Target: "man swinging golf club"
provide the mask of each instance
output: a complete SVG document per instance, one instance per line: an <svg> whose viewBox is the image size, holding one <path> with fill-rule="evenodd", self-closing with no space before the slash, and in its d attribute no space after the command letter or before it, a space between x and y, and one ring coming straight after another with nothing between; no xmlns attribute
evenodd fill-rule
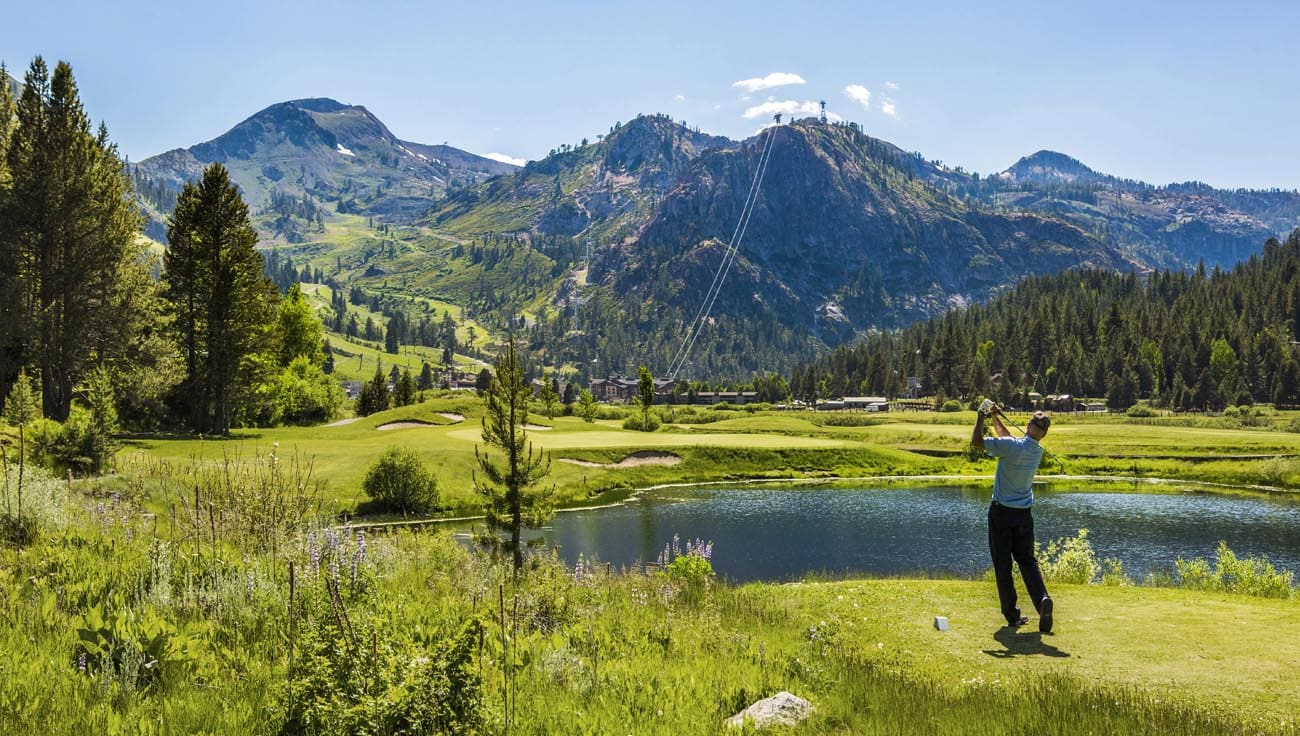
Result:
<svg viewBox="0 0 1300 736"><path fill-rule="evenodd" d="M1002 421L1000 406L986 399L980 407L971 440L973 447L998 459L988 517L988 536L1002 613L1011 627L1022 626L1028 622L1017 605L1017 595L1012 574L1013 559L1019 567L1028 593L1040 617L1039 631L1050 634L1053 624L1053 601L1048 595L1034 551L1035 543L1031 508L1033 503L1032 482L1044 451L1039 442L1047 433L1051 420L1043 411L1035 412L1021 438L1013 436ZM996 437L984 437L986 416L991 418Z"/></svg>

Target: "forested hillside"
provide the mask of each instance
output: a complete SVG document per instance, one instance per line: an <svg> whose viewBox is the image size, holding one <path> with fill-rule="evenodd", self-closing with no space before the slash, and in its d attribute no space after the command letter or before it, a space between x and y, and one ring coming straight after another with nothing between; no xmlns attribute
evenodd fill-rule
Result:
<svg viewBox="0 0 1300 736"><path fill-rule="evenodd" d="M1143 399L1171 408L1220 409L1229 405L1268 401L1290 406L1300 402L1300 357L1296 350L1300 324L1300 229L1281 242L1269 238L1261 252L1232 270L1156 271L1146 276L1091 270L1032 277L987 304L970 306L897 332L881 333L793 371L791 389L803 399L856 393L900 395L908 375L922 378L924 392L950 397L993 396L1004 402L1023 402L1027 391L1105 397L1112 408L1124 409Z"/></svg>

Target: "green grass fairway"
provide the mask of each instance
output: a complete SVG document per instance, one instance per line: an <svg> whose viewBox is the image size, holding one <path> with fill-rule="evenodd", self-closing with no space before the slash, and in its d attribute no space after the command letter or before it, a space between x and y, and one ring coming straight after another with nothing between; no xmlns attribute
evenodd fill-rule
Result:
<svg viewBox="0 0 1300 736"><path fill-rule="evenodd" d="M1022 609L1030 616L1030 624L1015 631L1004 629L993 582L876 580L786 586L791 605L811 625L824 620L841 629L843 642L886 657L897 656L927 676L956 688L1009 687L1024 674L1061 673L1100 685L1127 685L1152 689L1158 697L1212 705L1219 710L1249 709L1250 715L1272 724L1295 719L1300 698L1300 637L1290 636L1300 611L1298 600L1275 600L1165 588L1052 585L1055 625L1052 635L1038 634L1037 619L1021 592ZM934 616L948 616L951 630L941 633L933 627Z"/></svg>
<svg viewBox="0 0 1300 736"><path fill-rule="evenodd" d="M848 446L851 442L844 440L763 434L689 432L681 433L647 433L618 430L575 432L559 431L558 425L556 430L529 432L529 438L540 448L550 451L570 449L658 448L723 447L768 449L785 448L823 448ZM448 438L471 442L480 442L479 429L455 429L447 433Z"/></svg>

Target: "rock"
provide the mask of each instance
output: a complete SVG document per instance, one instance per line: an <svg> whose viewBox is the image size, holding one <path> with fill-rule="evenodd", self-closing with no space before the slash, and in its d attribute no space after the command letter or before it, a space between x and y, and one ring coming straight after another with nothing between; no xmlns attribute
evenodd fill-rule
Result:
<svg viewBox="0 0 1300 736"><path fill-rule="evenodd" d="M934 621L934 625L936 629L942 632L945 632L949 630L949 622L946 616L935 616Z"/></svg>
<svg viewBox="0 0 1300 736"><path fill-rule="evenodd" d="M757 729L772 725L794 725L809 717L814 709L811 703L788 692L782 691L774 696L758 701L739 713L726 720L729 727L741 727L748 718Z"/></svg>

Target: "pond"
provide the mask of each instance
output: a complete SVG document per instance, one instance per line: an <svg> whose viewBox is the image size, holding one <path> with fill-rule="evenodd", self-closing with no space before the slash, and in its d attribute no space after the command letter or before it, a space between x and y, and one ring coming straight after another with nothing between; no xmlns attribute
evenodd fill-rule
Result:
<svg viewBox="0 0 1300 736"><path fill-rule="evenodd" d="M927 488L913 489L786 489L749 487L659 491L643 495L624 506L558 513L545 531L546 543L557 545L563 558L571 563L581 554L618 567L655 559L674 534L714 542L713 565L720 576L736 582L797 579L810 573L890 575L939 574L978 575L990 567L985 526L989 489ZM1202 494L1158 494L1036 491L1035 520L1037 539L1042 543L1087 529L1097 559L1118 558L1129 576L1139 580L1151 571L1173 572L1176 557L1212 559L1221 539L1240 557L1266 555L1276 567L1293 571L1300 579L1300 502Z"/></svg>

